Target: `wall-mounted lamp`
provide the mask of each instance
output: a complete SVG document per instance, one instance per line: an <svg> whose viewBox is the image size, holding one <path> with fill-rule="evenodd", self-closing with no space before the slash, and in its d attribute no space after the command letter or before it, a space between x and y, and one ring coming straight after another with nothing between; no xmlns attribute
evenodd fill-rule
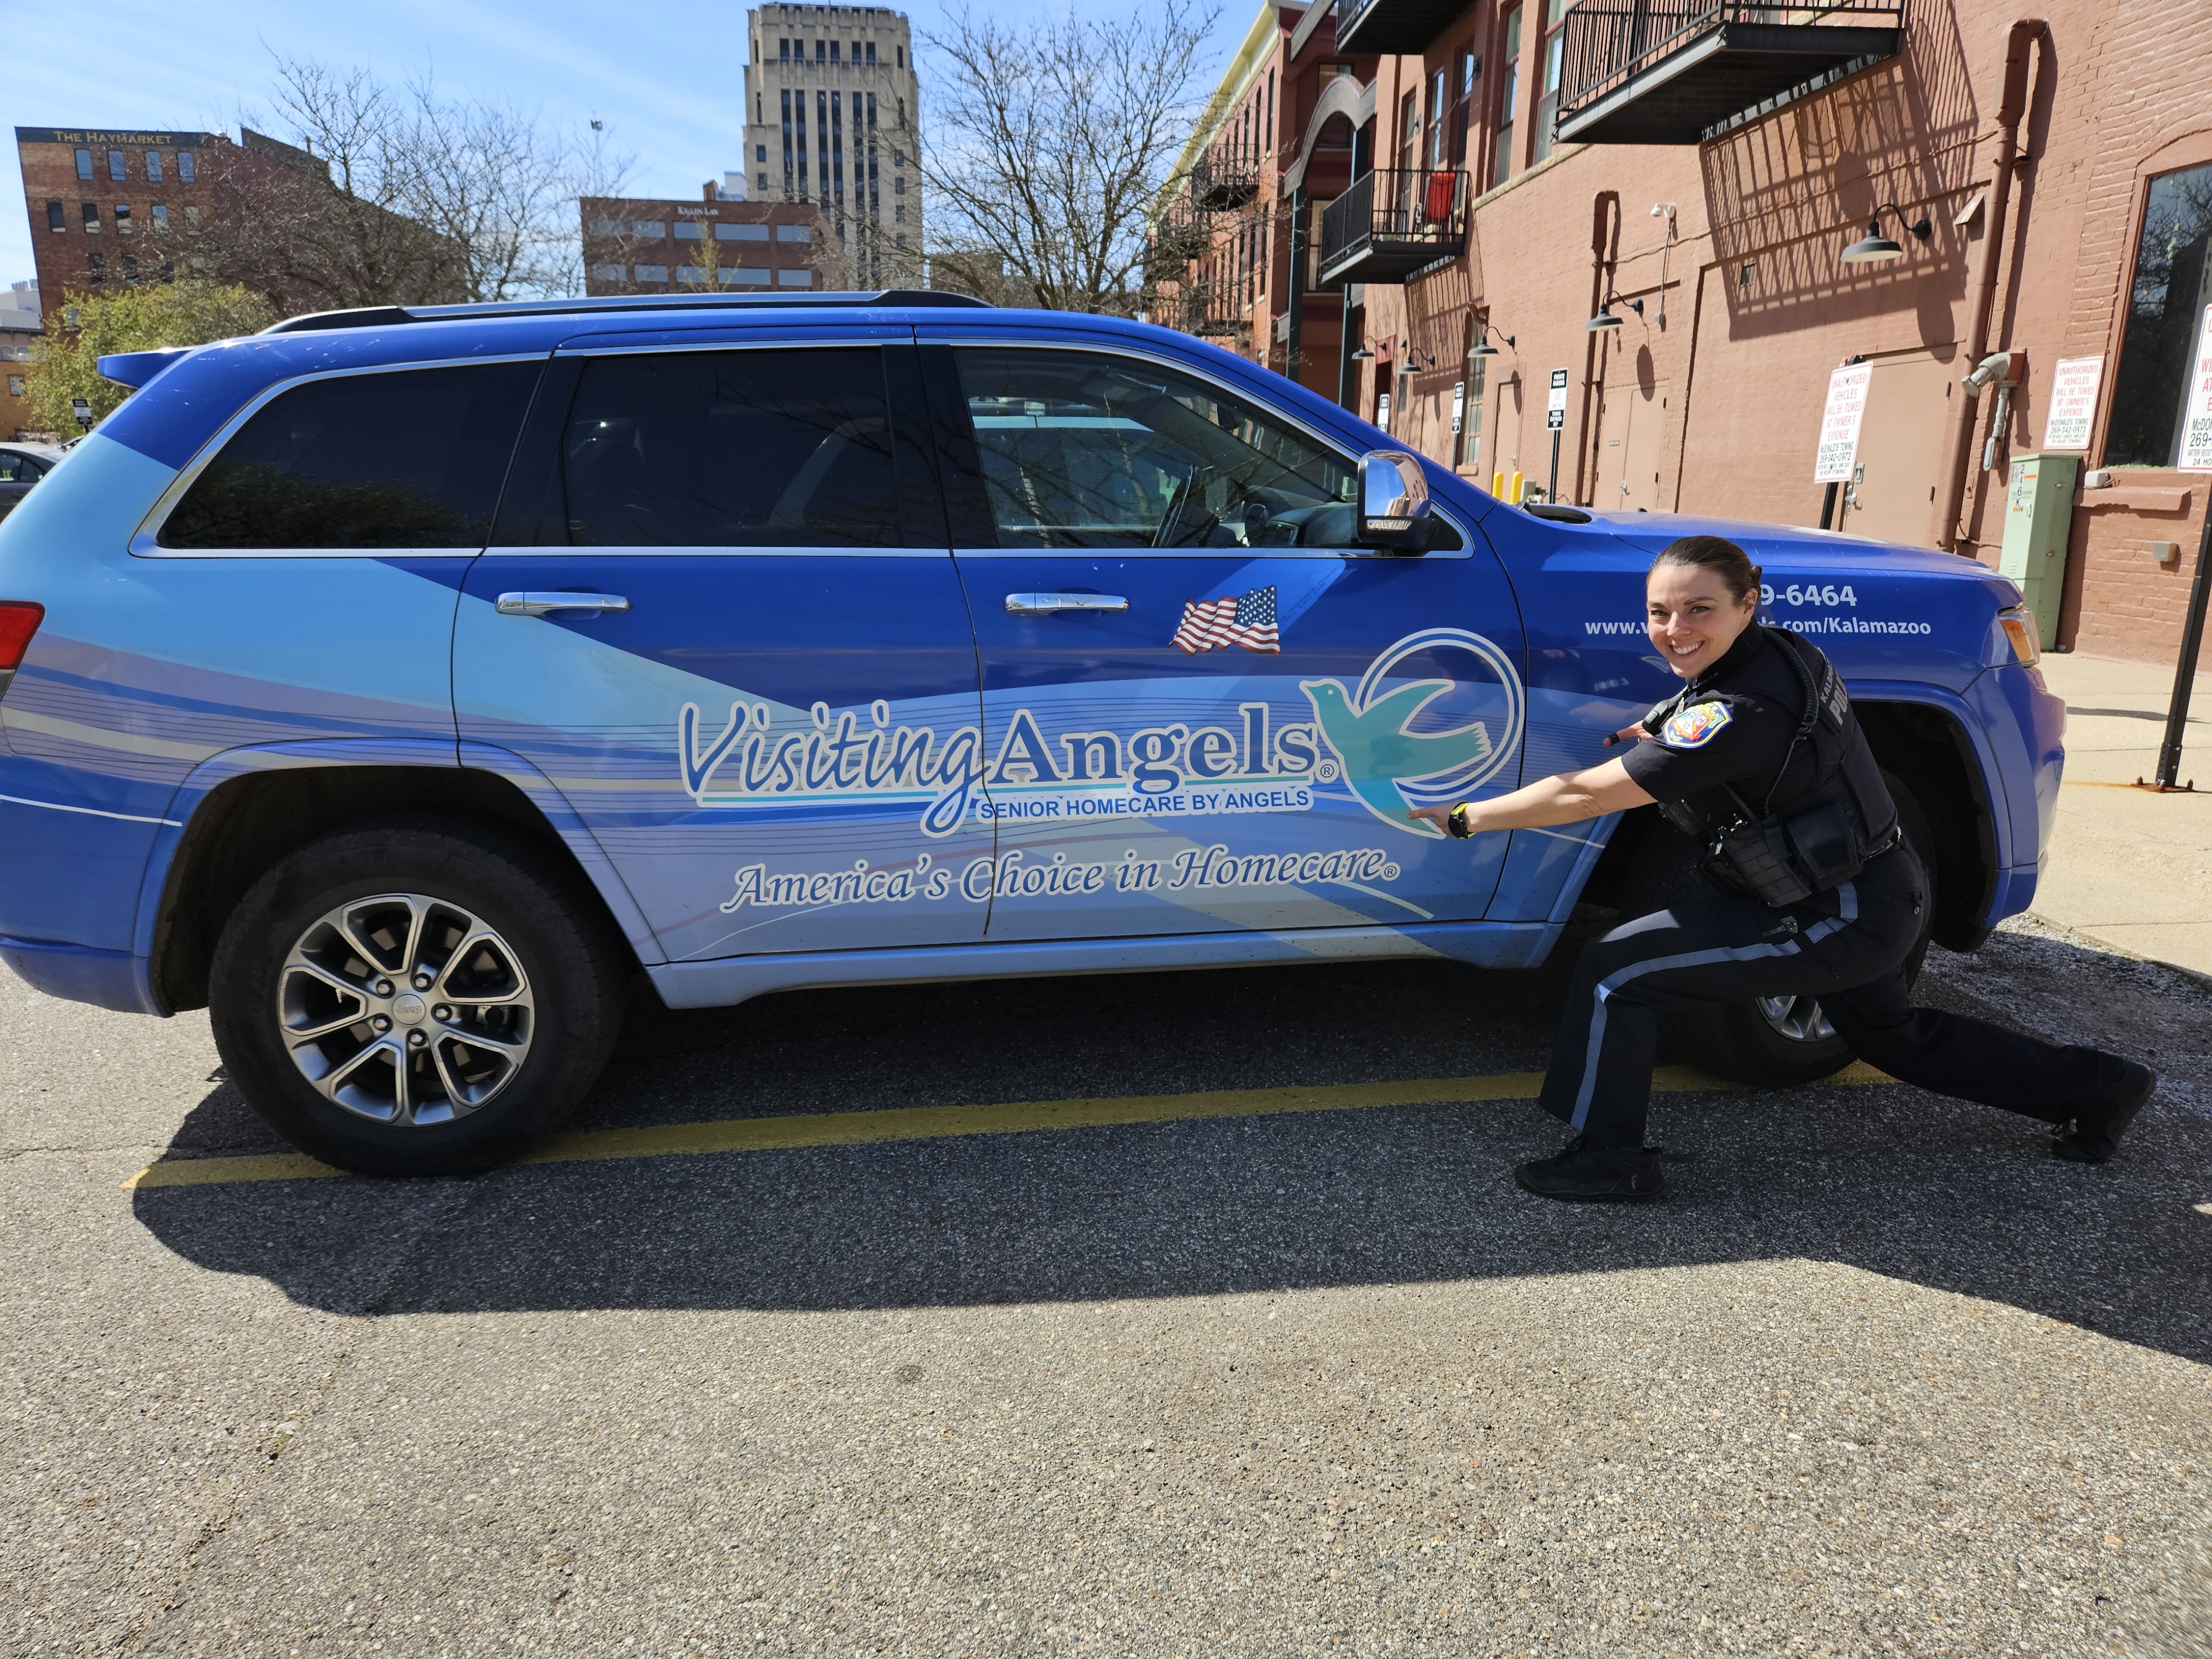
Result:
<svg viewBox="0 0 2212 1659"><path fill-rule="evenodd" d="M1368 343L1364 343L1350 355L1352 360L1361 362L1372 361L1376 354L1370 349Z"/></svg>
<svg viewBox="0 0 2212 1659"><path fill-rule="evenodd" d="M1625 303L1640 317L1645 309L1642 297L1625 299L1615 292L1608 291L1597 314L1589 319L1585 326L1588 332L1620 328L1623 325L1622 319L1612 313L1611 307L1616 303Z"/></svg>
<svg viewBox="0 0 2212 1659"><path fill-rule="evenodd" d="M1480 325L1476 342L1469 349L1467 355L1470 360L1488 358L1500 355L1498 348L1489 342L1492 331L1488 323ZM1516 336L1502 335L1506 349L1514 349L1516 344Z"/></svg>
<svg viewBox="0 0 2212 1659"><path fill-rule="evenodd" d="M1924 213L1917 222L1906 223L1903 210L1890 203L1879 207L1869 223L1866 235L1846 247L1840 255L1844 262L1858 264L1885 263L1905 258L1905 250L1899 243L1881 234L1881 215L1886 211L1895 215L1899 224L1917 240L1925 243L1932 234L1932 222Z"/></svg>

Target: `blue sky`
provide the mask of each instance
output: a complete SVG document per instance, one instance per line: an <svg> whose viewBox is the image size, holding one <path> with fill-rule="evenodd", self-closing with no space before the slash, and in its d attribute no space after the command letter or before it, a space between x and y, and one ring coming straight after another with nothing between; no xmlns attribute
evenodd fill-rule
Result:
<svg viewBox="0 0 2212 1659"><path fill-rule="evenodd" d="M605 0L535 0L529 6L473 0L328 0L313 4L270 0L195 0L188 6L126 1L88 13L76 8L28 5L13 9L8 45L19 72L5 77L0 127L86 125L236 131L241 109L266 108L273 52L368 68L394 82L430 69L447 91L501 97L536 111L548 129L577 129L594 117L606 122L617 148L638 155L632 188L643 196L690 196L706 179L741 164L744 5L608 5ZM0 285L33 275L30 233L19 178L0 211ZM1257 5L1241 2L1224 9L1212 40L1211 69L1218 70L1248 27ZM938 27L947 8L936 0L904 6L918 33ZM1017 0L981 0L977 12L1033 10ZM1120 9L1125 0L1073 0L1078 11ZM920 57L927 110L927 56Z"/></svg>

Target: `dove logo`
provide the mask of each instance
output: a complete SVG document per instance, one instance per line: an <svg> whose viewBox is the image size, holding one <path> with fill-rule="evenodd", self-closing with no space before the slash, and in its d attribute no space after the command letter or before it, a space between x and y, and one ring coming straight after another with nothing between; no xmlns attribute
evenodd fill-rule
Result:
<svg viewBox="0 0 2212 1659"><path fill-rule="evenodd" d="M1468 798L1514 756L1522 735L1525 696L1510 656L1493 642L1468 630L1437 627L1409 635L1382 652L1351 690L1337 679L1300 682L1315 713L1317 729L1341 766L1344 786L1376 817L1401 832L1437 837L1442 833L1429 823L1407 819L1411 808ZM1419 659L1411 678L1401 672Z"/></svg>

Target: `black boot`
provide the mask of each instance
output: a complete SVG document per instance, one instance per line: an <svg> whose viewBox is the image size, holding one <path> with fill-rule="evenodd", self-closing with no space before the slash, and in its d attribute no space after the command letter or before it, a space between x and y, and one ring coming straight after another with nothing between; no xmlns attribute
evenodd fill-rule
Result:
<svg viewBox="0 0 2212 1659"><path fill-rule="evenodd" d="M2154 1091L2158 1078L2151 1069L2136 1062L2124 1062L2121 1077L2100 1090L2076 1116L2057 1126L2058 1131L2051 1146L2054 1156L2070 1161L2101 1164L2111 1158L2125 1131Z"/></svg>
<svg viewBox="0 0 2212 1659"><path fill-rule="evenodd" d="M1654 1200L1663 1195L1664 1182L1656 1150L1644 1147L1609 1149L1589 1146L1586 1136L1577 1135L1558 1156L1517 1165L1513 1173L1518 1185L1534 1194L1565 1200L1635 1202Z"/></svg>

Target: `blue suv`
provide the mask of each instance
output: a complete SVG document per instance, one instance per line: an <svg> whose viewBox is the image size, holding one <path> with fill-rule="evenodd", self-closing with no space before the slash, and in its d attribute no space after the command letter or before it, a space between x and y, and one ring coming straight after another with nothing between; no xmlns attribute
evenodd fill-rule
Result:
<svg viewBox="0 0 2212 1659"><path fill-rule="evenodd" d="M1406 812L1579 766L1673 684L1641 627L1643 573L1662 545L1692 531L1728 534L1766 569L1765 614L1809 635L1838 663L1937 887L1931 937L1966 951L2033 895L2057 797L2063 713L2035 672L2035 627L2010 583L1972 561L1816 532L1500 503L1290 381L1182 335L1115 319L988 308L945 295L819 295L363 310L291 319L249 339L102 360L102 373L138 390L0 526L0 957L50 994L158 1016L207 1006L230 1078L276 1129L323 1159L360 1170L420 1174L483 1167L556 1122L592 1085L640 971L670 1007L720 1006L792 987L1401 957L1524 968L1542 963L1577 903L1656 904L1680 876L1686 850L1650 812L1454 843ZM1814 1078L1848 1057L1809 1000L1748 1005L1677 1035L1708 1066L1752 1080Z"/></svg>

